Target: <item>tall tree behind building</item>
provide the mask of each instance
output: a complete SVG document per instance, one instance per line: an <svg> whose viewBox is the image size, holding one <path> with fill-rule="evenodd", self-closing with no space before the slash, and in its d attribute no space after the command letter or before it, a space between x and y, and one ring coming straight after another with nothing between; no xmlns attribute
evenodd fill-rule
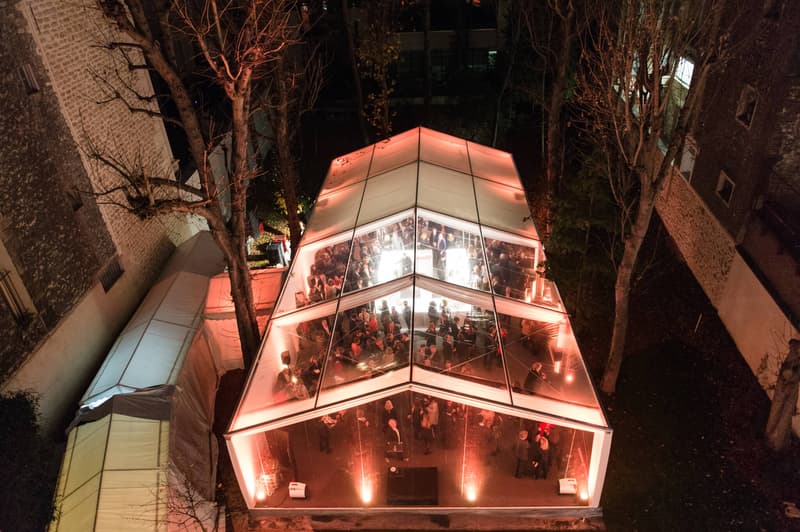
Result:
<svg viewBox="0 0 800 532"><path fill-rule="evenodd" d="M722 3L716 0L679 1L675 0L625 0L619 3L607 3L598 6L593 30L581 43L581 67L578 79L578 99L585 116L587 132L605 155L606 173L620 214L617 231L622 249L620 256L616 258L615 311L611 345L600 387L606 393L614 393L622 361L629 317L629 301L637 260L654 212L656 198L677 154L681 151L687 129L710 69L723 63L726 52L726 40L719 31ZM679 61L692 51L695 55L694 79L685 105L680 112L674 133L666 142L661 136Z"/></svg>

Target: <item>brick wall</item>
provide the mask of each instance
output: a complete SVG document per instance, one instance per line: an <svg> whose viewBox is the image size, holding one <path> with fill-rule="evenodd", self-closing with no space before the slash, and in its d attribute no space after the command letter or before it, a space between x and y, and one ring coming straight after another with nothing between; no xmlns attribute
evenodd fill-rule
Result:
<svg viewBox="0 0 800 532"><path fill-rule="evenodd" d="M39 48L66 120L76 141L83 146L89 141L99 146L105 153L112 154L129 164L141 164L155 175L169 175L172 158L162 121L139 114L132 114L122 102L96 103L108 100L111 93L110 85L125 92L119 78L144 94L152 93L152 87L145 71L130 72L117 54L102 48L103 44L124 39L109 27L97 9L94 0L30 0L19 4L29 22L29 28ZM148 279L153 279L169 247L168 236L180 241L182 229L175 220L158 220L142 221L122 208L101 204L101 212L126 270L138 272ZM106 167L84 161L96 192L106 190L118 183L118 177ZM141 57L133 58L142 63ZM156 110L154 102L150 108Z"/></svg>
<svg viewBox="0 0 800 532"><path fill-rule="evenodd" d="M118 73L144 94L153 91L145 71L129 72L99 45L115 37L91 0L0 0L1 60L4 66L0 79L0 127L5 134L0 147L0 238L38 313L36 322L23 331L12 321L0 297L0 381L7 387L31 388L43 393L60 385L58 374L69 368L74 374L58 393L50 393L55 404L80 391L160 269L171 250L193 232L183 217L142 221L124 209L95 199L95 193L115 184L118 178L107 168L91 164L82 151L88 139L104 148L105 152L127 162L141 162L149 171L168 175L173 159L161 121L141 114L132 115L122 103L97 104L109 97L100 78L112 81ZM116 254L125 272L107 294L98 284L99 274ZM27 90L22 69L38 84L38 91Z"/></svg>

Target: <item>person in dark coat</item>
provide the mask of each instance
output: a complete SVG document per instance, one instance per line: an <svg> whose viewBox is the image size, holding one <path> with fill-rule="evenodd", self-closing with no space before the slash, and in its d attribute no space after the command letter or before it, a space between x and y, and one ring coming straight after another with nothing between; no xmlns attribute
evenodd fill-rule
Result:
<svg viewBox="0 0 800 532"><path fill-rule="evenodd" d="M514 446L514 450L516 461L515 473L514 474L515 478L520 478L526 474L529 469L528 465L530 461L529 454L530 445L528 441L528 432L522 429L518 434L518 438Z"/></svg>

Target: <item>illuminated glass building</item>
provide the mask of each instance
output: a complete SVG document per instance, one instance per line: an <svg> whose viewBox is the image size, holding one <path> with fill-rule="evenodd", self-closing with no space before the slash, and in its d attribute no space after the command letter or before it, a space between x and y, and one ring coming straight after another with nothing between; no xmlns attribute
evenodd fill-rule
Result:
<svg viewBox="0 0 800 532"><path fill-rule="evenodd" d="M248 508L265 512L319 509L390 509L422 507L451 511L473 508L547 508L550 514L599 507L612 433L580 353L567 314L555 285L544 277L544 255L511 154L426 129L418 128L333 160L226 437L233 464Z"/></svg>

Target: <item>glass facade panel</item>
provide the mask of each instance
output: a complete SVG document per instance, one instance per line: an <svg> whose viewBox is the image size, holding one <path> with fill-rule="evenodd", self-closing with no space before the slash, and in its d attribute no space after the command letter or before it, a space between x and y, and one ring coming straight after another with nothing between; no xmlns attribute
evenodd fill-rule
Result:
<svg viewBox="0 0 800 532"><path fill-rule="evenodd" d="M526 201L524 193L519 189L504 186L482 179L474 179L476 192L480 224L508 231L538 240L538 235L531 219L531 213Z"/></svg>
<svg viewBox="0 0 800 532"><path fill-rule="evenodd" d="M599 408L592 384L579 352L567 317L556 313L551 314L527 312L524 306L498 304L498 320L504 332L502 346L513 391L518 394L544 397L592 408Z"/></svg>
<svg viewBox="0 0 800 532"><path fill-rule="evenodd" d="M369 146L343 156L338 157L332 162L326 179L321 190L320 195L325 195L332 191L355 183L366 179L373 152L373 146Z"/></svg>
<svg viewBox="0 0 800 532"><path fill-rule="evenodd" d="M343 299L338 313L330 352L323 377L322 389L326 389L361 380L371 379L407 367L409 363L410 340L408 322L410 318L413 292L411 286L388 293L379 289L366 292L360 297Z"/></svg>
<svg viewBox="0 0 800 532"><path fill-rule="evenodd" d="M370 167L369 176L371 177L417 160L419 151L419 128L414 129L394 136L375 144L375 148L372 163Z"/></svg>
<svg viewBox="0 0 800 532"><path fill-rule="evenodd" d="M303 236L303 243L310 243L340 232L353 229L355 225L364 190L364 183L362 182L339 190L318 199L307 227Z"/></svg>
<svg viewBox="0 0 800 532"><path fill-rule="evenodd" d="M488 292L490 279L485 265L483 249L476 225L467 223L420 210L417 222L417 239L416 272L450 283Z"/></svg>
<svg viewBox="0 0 800 532"><path fill-rule="evenodd" d="M486 237L485 245L493 294L531 303L534 298L535 287L534 281L537 277L537 250L532 241L527 245Z"/></svg>
<svg viewBox="0 0 800 532"><path fill-rule="evenodd" d="M419 175L418 206L474 222L478 222L472 179L469 175L433 165L420 162Z"/></svg>
<svg viewBox="0 0 800 532"><path fill-rule="evenodd" d="M359 229L356 233L343 290L346 293L393 280L413 272L414 218L410 211Z"/></svg>
<svg viewBox="0 0 800 532"><path fill-rule="evenodd" d="M522 187L511 154L485 146L469 142L468 147L472 173L474 176L496 182L522 190Z"/></svg>
<svg viewBox="0 0 800 532"><path fill-rule="evenodd" d="M403 392L367 401L356 406L329 412L285 427L233 438L232 445L239 462L246 497L257 508L279 508L284 509L390 507L394 506L491 507L580 506L579 492L586 489L594 433L554 424L532 417L523 417L416 392ZM558 495L559 478L575 478L576 494ZM292 480L305 484L306 498L289 498L289 484Z"/></svg>
<svg viewBox="0 0 800 532"><path fill-rule="evenodd" d="M417 164L413 163L367 180L364 197L358 217L358 226L384 217L389 214L413 207L416 198L417 178Z"/></svg>
<svg viewBox="0 0 800 532"><path fill-rule="evenodd" d="M286 279L281 297L276 307L276 316L293 310L336 298L339 294L343 285L350 251L352 234L348 232L344 234L322 242L301 246L292 263L291 270Z"/></svg>
<svg viewBox="0 0 800 532"><path fill-rule="evenodd" d="M424 128L420 128L420 160L453 169L466 174L470 173L469 161L467 155L467 151L466 142L462 139Z"/></svg>
<svg viewBox="0 0 800 532"><path fill-rule="evenodd" d="M322 369L326 362L326 355L330 342L336 303L331 301L317 308L274 319L270 325L266 342L263 346L247 388L240 412L245 415L267 409L272 406L290 401L298 401L305 404L297 406L297 411L313 407L313 398L317 392Z"/></svg>
<svg viewBox="0 0 800 532"><path fill-rule="evenodd" d="M418 286L416 291L412 345L414 363L428 371L439 372L451 377L456 377L495 388L507 388L499 340L503 333L497 326L490 297L479 294L470 299L443 295Z"/></svg>

